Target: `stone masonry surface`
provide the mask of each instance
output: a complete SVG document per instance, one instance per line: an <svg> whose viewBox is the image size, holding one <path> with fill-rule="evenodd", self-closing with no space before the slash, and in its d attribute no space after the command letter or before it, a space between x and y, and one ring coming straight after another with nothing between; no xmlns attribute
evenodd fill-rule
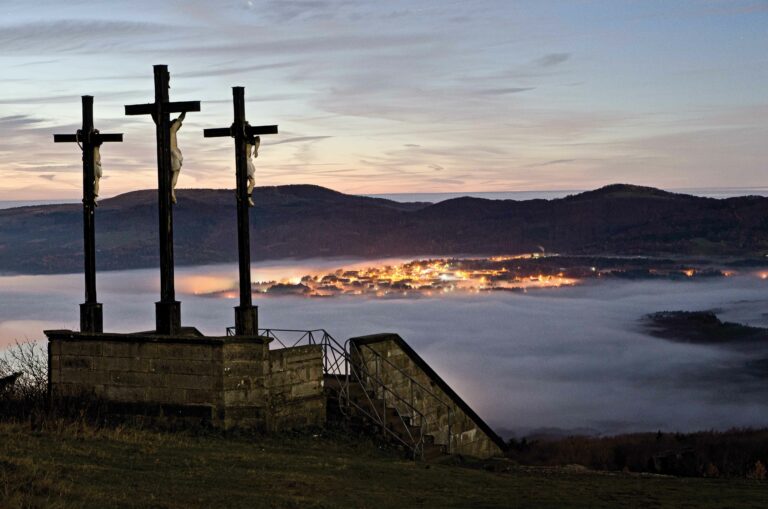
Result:
<svg viewBox="0 0 768 509"><path fill-rule="evenodd" d="M414 419L414 424L423 426L425 433L434 436L436 444L447 445L450 439L451 452L484 458L502 455L498 437L492 436L483 429L484 425L467 412L467 406L452 390L445 391L437 377L431 374L420 364L426 364L413 352L406 351L402 345L404 341L394 333L353 339L354 349L352 353L353 363L365 363L369 373L377 373L378 378L394 392L405 398L412 399L412 404L423 416L423 422L417 415ZM396 408L404 415L411 415L407 405L393 397L391 393L385 391L384 395L388 404Z"/></svg>
<svg viewBox="0 0 768 509"><path fill-rule="evenodd" d="M271 398L270 414L272 421L270 427L280 429L311 427L319 427L325 425L326 415L326 398L323 391L323 351L321 345L307 345L270 351L270 363L269 390Z"/></svg>
<svg viewBox="0 0 768 509"><path fill-rule="evenodd" d="M325 418L325 402L322 391L322 349L317 345L270 351L268 337L204 337L198 333L176 337L160 336L152 333L136 334L86 334L70 331L46 331L49 341L49 372L52 394L61 397L93 397L166 417L194 418L209 422L218 427L275 430L298 427L322 425Z"/></svg>

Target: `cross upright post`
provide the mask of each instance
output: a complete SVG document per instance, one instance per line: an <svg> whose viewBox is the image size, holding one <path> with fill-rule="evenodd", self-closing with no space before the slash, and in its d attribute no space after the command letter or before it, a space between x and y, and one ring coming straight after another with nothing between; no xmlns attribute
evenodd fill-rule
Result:
<svg viewBox="0 0 768 509"><path fill-rule="evenodd" d="M84 251L85 302L80 305L80 332L103 333L103 313L102 304L97 302L96 283L95 252L95 210L96 200L95 184L100 175L96 175L95 166L96 166L95 153L104 142L122 142L122 134L103 134L94 128L93 113L93 96L82 96L82 128L75 134L54 134L54 142L74 142L80 144L82 151L83 183L83 217Z"/></svg>
<svg viewBox="0 0 768 509"><path fill-rule="evenodd" d="M250 267L250 237L248 180L249 140L251 145L255 144L256 137L265 134L276 134L278 130L278 125L258 126L250 126L246 120L243 87L233 87L234 123L228 128L204 129L204 137L233 137L235 145L237 214L239 267L240 305L235 308L235 327L236 335L258 335L258 308L252 305L252 291Z"/></svg>
<svg viewBox="0 0 768 509"><path fill-rule="evenodd" d="M161 299L156 304L156 332L171 335L179 333L181 326L180 302L175 299L174 273L172 183L171 154L170 113L179 112L193 112L200 111L200 101L169 102L169 73L166 65L154 65L154 73L155 103L125 106L125 115L138 115L147 114L151 115L156 125L158 180L158 195L161 285Z"/></svg>

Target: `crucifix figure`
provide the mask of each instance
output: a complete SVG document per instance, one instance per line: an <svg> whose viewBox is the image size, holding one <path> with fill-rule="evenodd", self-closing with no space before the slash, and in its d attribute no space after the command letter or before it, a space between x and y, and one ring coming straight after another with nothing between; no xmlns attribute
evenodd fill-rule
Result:
<svg viewBox="0 0 768 509"><path fill-rule="evenodd" d="M95 207L99 205L96 201L99 195L100 185L100 181L103 175L103 171L101 161L100 146L98 145L93 148L94 172L94 182L93 187L94 203ZM96 134L100 134L98 130L94 130Z"/></svg>
<svg viewBox="0 0 768 509"><path fill-rule="evenodd" d="M85 302L80 305L80 332L103 333L103 318L102 305L97 302L95 267L95 237L94 210L98 193L99 183L102 173L101 165L100 146L105 142L122 142L122 134L103 134L93 128L93 96L82 96L82 128L74 134L54 134L54 142L76 142L82 149L83 183L84 264L85 280Z"/></svg>
<svg viewBox="0 0 768 509"><path fill-rule="evenodd" d="M187 112L182 112L180 116L172 121L170 127L171 166L172 175L171 192L171 197L172 203L176 203L176 197L175 190L183 161L182 153L178 147L177 133L181 126Z"/></svg>
<svg viewBox="0 0 768 509"><path fill-rule="evenodd" d="M258 157L258 151L260 144L260 136L253 136L246 143L247 171L247 193L249 206L253 207L254 203L252 198L252 194L255 184L255 168L253 160Z"/></svg>
<svg viewBox="0 0 768 509"><path fill-rule="evenodd" d="M176 202L174 188L181 165L181 155L176 142L176 133L180 127L186 112L200 111L200 101L176 102L169 102L169 73L166 65L154 65L155 103L125 106L125 115L138 115L147 114L151 115L156 125L158 178L159 224L161 276L161 300L156 303L156 331L160 334L178 334L181 328L180 303L175 298L173 242L173 213L172 204ZM170 113L181 112L181 116L172 123L170 119Z"/></svg>
<svg viewBox="0 0 768 509"><path fill-rule="evenodd" d="M235 144L237 212L239 268L240 305L235 308L235 323L236 335L258 335L258 309L252 305L252 295L250 265L250 248L249 207L253 205L252 194L255 170L251 156L253 149L253 157L257 157L260 140L259 135L278 133L278 126L274 125L251 127L245 119L244 87L233 87L234 123L228 128L204 129L204 137L233 137Z"/></svg>

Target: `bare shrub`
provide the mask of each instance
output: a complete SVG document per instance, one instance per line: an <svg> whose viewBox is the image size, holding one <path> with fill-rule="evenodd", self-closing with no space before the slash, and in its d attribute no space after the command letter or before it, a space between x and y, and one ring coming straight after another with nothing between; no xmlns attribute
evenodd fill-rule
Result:
<svg viewBox="0 0 768 509"><path fill-rule="evenodd" d="M760 429L733 429L725 431L705 431L686 434L678 433L640 433L603 437L545 437L511 442L506 455L522 465L553 466L580 464L592 469L620 471L626 468L634 472L646 472L684 476L703 476L707 477L768 479L768 428Z"/></svg>
<svg viewBox="0 0 768 509"><path fill-rule="evenodd" d="M0 419L8 421L27 422L34 428L39 426L48 417L48 382L47 351L45 347L37 342L29 341L25 342L16 342L14 346L0 353L0 377L15 375L19 376L0 391Z"/></svg>
<svg viewBox="0 0 768 509"><path fill-rule="evenodd" d="M10 397L14 399L41 400L45 398L47 391L48 374L47 357L47 352L44 346L38 342L30 341L21 342L16 341L14 346L4 352L0 353L0 377L11 375L15 373L20 373L19 377L11 387L9 393L6 397Z"/></svg>
<svg viewBox="0 0 768 509"><path fill-rule="evenodd" d="M755 462L754 467L748 472L747 477L751 479L760 480L766 480L768 473L764 464L759 460Z"/></svg>

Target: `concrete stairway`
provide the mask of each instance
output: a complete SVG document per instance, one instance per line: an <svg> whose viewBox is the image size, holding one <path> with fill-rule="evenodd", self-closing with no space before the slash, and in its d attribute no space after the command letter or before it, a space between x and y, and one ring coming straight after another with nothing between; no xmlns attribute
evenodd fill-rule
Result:
<svg viewBox="0 0 768 509"><path fill-rule="evenodd" d="M432 458L444 455L462 455L484 458L502 455L505 448L504 442L429 365L397 334L387 333L351 338L342 344L324 330L261 329L260 333L274 341L286 350L303 344L320 346L323 353L323 390L326 407L326 421L335 421L383 438L405 451L414 458Z"/></svg>
<svg viewBox="0 0 768 509"><path fill-rule="evenodd" d="M375 395L374 391L366 389L359 383L340 377L327 374L324 378L324 386L327 402L328 420L339 423L356 430L381 438L415 459L434 460L447 455L446 445L436 444L434 436L425 433L421 426L414 425L411 416L402 414L397 408L387 405L385 400Z"/></svg>

